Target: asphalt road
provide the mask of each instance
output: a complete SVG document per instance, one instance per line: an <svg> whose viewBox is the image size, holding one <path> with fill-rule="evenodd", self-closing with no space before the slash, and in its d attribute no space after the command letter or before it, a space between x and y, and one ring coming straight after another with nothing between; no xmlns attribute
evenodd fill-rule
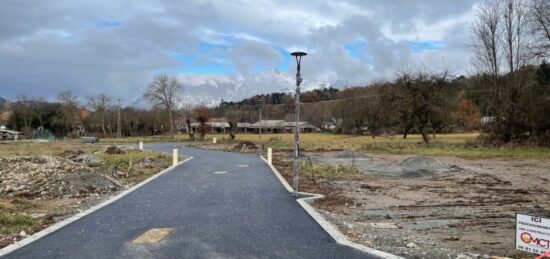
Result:
<svg viewBox="0 0 550 259"><path fill-rule="evenodd" d="M170 171L120 199L87 216L5 256L5 258L374 258L355 249L339 245L307 214L284 188L263 161L256 155L252 155L182 148L180 154L195 156L192 160ZM162 241L156 244L136 245L130 242L149 229L162 227L175 228L173 232ZM150 149L171 152L174 144L155 144L145 146ZM222 171L227 173L213 173Z"/></svg>

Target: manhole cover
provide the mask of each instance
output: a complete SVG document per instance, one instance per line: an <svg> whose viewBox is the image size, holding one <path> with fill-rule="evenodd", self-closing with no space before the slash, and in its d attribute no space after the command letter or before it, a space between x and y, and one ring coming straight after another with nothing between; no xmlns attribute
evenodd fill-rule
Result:
<svg viewBox="0 0 550 259"><path fill-rule="evenodd" d="M218 171L214 172L214 174L226 174L229 172L225 171Z"/></svg>
<svg viewBox="0 0 550 259"><path fill-rule="evenodd" d="M143 234L137 238L132 241L132 243L137 244L146 244L157 243L164 239L167 236L175 229L173 228L154 228L147 231Z"/></svg>

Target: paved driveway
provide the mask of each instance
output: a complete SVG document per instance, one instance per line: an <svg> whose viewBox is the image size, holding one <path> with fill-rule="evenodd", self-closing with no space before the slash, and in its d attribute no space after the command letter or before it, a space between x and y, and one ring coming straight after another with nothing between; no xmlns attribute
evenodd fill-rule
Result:
<svg viewBox="0 0 550 259"><path fill-rule="evenodd" d="M179 153L196 157L190 161L179 166L111 204L51 234L9 254L5 258L374 258L355 249L339 245L306 213L283 187L263 161L256 155L252 155L182 148ZM175 228L163 241L155 244L135 245L130 242L150 228ZM155 144L145 146L150 149L170 152L175 144Z"/></svg>

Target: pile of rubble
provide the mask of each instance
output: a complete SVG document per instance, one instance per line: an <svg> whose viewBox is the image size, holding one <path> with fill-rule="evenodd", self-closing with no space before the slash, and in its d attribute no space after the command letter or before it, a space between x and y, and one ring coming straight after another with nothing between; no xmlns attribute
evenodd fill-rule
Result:
<svg viewBox="0 0 550 259"><path fill-rule="evenodd" d="M93 155L85 153L84 151L80 150L76 150L74 151L70 150L66 150L62 155L62 157L64 157L74 162L78 163L82 163L90 167L94 167L99 165L103 163L103 161L99 158Z"/></svg>
<svg viewBox="0 0 550 259"><path fill-rule="evenodd" d="M240 142L234 145L232 148L233 151L243 151L241 152L250 151L254 151L258 149L258 147L254 143L247 141L242 141L244 142Z"/></svg>
<svg viewBox="0 0 550 259"><path fill-rule="evenodd" d="M116 146L112 145L107 147L103 150L104 155L105 154L113 155L120 154L126 154L126 151Z"/></svg>
<svg viewBox="0 0 550 259"><path fill-rule="evenodd" d="M101 163L100 159L94 156L78 152L74 152L66 156L72 158L42 156L20 157L4 157L0 158L0 195L19 197L25 197L39 199L65 199L70 198L85 197L96 194L103 194L122 189L122 187L118 184L94 169L89 165Z"/></svg>

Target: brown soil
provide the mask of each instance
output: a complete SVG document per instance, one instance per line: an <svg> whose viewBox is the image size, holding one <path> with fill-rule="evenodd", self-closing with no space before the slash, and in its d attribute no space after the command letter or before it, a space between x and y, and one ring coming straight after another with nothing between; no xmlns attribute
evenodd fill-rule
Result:
<svg viewBox="0 0 550 259"><path fill-rule="evenodd" d="M398 177L369 175L343 174L336 177L315 179L310 176L302 175L300 181L300 191L324 194L325 199L314 202L314 206L354 241L382 250L409 258L455 258L459 256L474 258L489 255L507 256L517 258L531 258L531 254L523 253L515 250L515 213L523 213L550 216L550 176L549 172L550 160L479 159L472 160L449 157L437 157L442 162L456 166L462 170L456 173L432 177ZM290 154L278 153L274 156L274 165L290 183L292 164ZM389 155L379 155L372 158L385 163L399 163L407 156ZM373 228L369 223L388 222L398 224L401 229L383 229Z"/></svg>
<svg viewBox="0 0 550 259"><path fill-rule="evenodd" d="M105 154L115 155L118 154L124 154L127 152L122 149L116 146L112 145L113 146L108 146L104 151Z"/></svg>

